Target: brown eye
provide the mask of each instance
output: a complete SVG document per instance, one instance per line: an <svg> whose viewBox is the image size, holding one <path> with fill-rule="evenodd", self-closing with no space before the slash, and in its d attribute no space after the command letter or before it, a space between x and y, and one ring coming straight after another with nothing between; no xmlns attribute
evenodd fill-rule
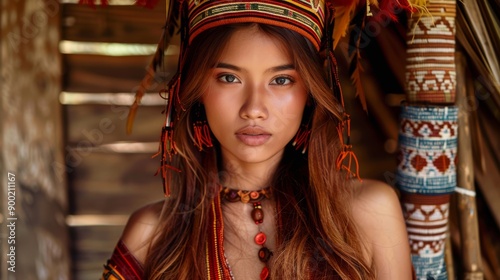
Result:
<svg viewBox="0 0 500 280"><path fill-rule="evenodd" d="M285 84L287 79L282 77L278 78L277 77L276 82L277 84L281 85Z"/></svg>
<svg viewBox="0 0 500 280"><path fill-rule="evenodd" d="M283 77L279 77L275 78L271 84L283 86L283 85L287 85L293 82L293 81L290 77L282 76Z"/></svg>
<svg viewBox="0 0 500 280"><path fill-rule="evenodd" d="M227 83L236 83L240 81L236 78L236 76L229 74L225 74L218 77L219 81Z"/></svg>

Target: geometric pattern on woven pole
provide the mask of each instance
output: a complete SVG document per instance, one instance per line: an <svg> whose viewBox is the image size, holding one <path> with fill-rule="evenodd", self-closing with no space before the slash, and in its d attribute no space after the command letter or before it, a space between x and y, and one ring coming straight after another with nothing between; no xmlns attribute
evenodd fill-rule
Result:
<svg viewBox="0 0 500 280"><path fill-rule="evenodd" d="M457 125L458 111L454 105L456 80L455 59L455 26L456 0L427 0L426 9L412 15L409 19L407 38L406 79L406 98L407 104L402 106L399 134L399 157L397 170L396 183L402 194L402 202L409 239L413 265L418 279L447 279L447 272L445 260L445 242L448 232L448 220L450 195L456 187Z"/></svg>
<svg viewBox="0 0 500 280"><path fill-rule="evenodd" d="M456 107L406 106L402 108L401 123L399 135L400 151L397 176L396 180L399 188L402 192L402 203L405 216L413 264L417 275L417 279L447 279L446 267L444 256L446 235L448 231L448 220L450 193L454 191L456 184L457 135L457 123L458 111Z"/></svg>

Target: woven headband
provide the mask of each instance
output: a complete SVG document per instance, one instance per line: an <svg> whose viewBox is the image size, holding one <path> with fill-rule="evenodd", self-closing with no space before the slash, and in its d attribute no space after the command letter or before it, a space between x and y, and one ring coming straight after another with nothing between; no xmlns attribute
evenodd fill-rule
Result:
<svg viewBox="0 0 500 280"><path fill-rule="evenodd" d="M320 49L323 32L325 16L324 6L324 1L317 0L303 1L298 0L278 1L209 1L211 0L200 1L190 0L188 5L189 15L189 43L199 34L208 29L219 26L229 24L253 22L283 27L297 32L312 42L318 51Z"/></svg>

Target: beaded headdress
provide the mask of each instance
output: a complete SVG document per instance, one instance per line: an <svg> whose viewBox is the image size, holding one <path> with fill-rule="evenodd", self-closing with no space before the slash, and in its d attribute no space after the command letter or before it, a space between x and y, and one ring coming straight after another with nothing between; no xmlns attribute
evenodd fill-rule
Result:
<svg viewBox="0 0 500 280"><path fill-rule="evenodd" d="M332 95L343 105L343 99L337 71L337 65L333 50L339 39L346 31L355 11L364 4L366 14L371 15L371 4L374 10L384 10L386 15L391 15L391 11L398 7L410 7L407 1L387 0L379 5L377 0L358 1L350 0L287 0L281 1L259 0L255 1L213 0L172 0L168 8L167 22L155 56L149 67L149 71L141 83L130 111L127 126L127 132L131 131L134 118L142 97L154 78L155 71L162 66L164 51L174 34L179 33L181 38L180 45L179 62L177 72L160 94L168 100L166 111L166 122L162 132L159 155L162 161L160 172L163 178L165 195L169 195L170 172L179 171L170 165L173 156L176 152L176 147L172 135L175 115L175 111L184 109L179 101L179 93L182 69L184 65L184 56L187 48L194 38L204 31L219 26L238 23L258 23L272 25L295 31L309 40L324 59ZM358 170L357 162L349 142L349 116L344 112L344 120L339 124L338 131L343 147L337 159L337 168L346 170L352 175L358 176ZM351 164L355 167L355 171L351 173Z"/></svg>

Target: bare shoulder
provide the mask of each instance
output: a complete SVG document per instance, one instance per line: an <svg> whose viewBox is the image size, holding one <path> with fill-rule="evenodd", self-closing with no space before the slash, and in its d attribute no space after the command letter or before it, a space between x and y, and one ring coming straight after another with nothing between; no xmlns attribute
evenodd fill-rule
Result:
<svg viewBox="0 0 500 280"><path fill-rule="evenodd" d="M377 279L411 279L411 269L410 250L405 222L403 217L402 210L396 191L388 185L382 182L373 180L365 180L354 184L355 191L352 206L352 211L355 223L360 230L363 237L366 243L368 257L373 261L378 275Z"/></svg>
<svg viewBox="0 0 500 280"><path fill-rule="evenodd" d="M355 188L354 195L354 206L353 211L357 212L384 213L389 215L394 213L393 210L398 210L399 213L401 208L398 197L395 190L388 185L380 181L365 179L361 182L355 182L353 187Z"/></svg>
<svg viewBox="0 0 500 280"><path fill-rule="evenodd" d="M385 183L378 181L365 179L361 182L354 183L354 194L352 206L352 211L354 219L358 227L370 240L369 244L378 244L382 241L388 241L389 238L394 238L394 229L406 239L406 228L399 200L395 190ZM373 245L368 248L373 250ZM403 240L407 243L407 240Z"/></svg>
<svg viewBox="0 0 500 280"><path fill-rule="evenodd" d="M163 200L143 207L134 212L130 217L124 230L121 238L129 250L140 263L144 264L148 248L156 230L163 205Z"/></svg>

